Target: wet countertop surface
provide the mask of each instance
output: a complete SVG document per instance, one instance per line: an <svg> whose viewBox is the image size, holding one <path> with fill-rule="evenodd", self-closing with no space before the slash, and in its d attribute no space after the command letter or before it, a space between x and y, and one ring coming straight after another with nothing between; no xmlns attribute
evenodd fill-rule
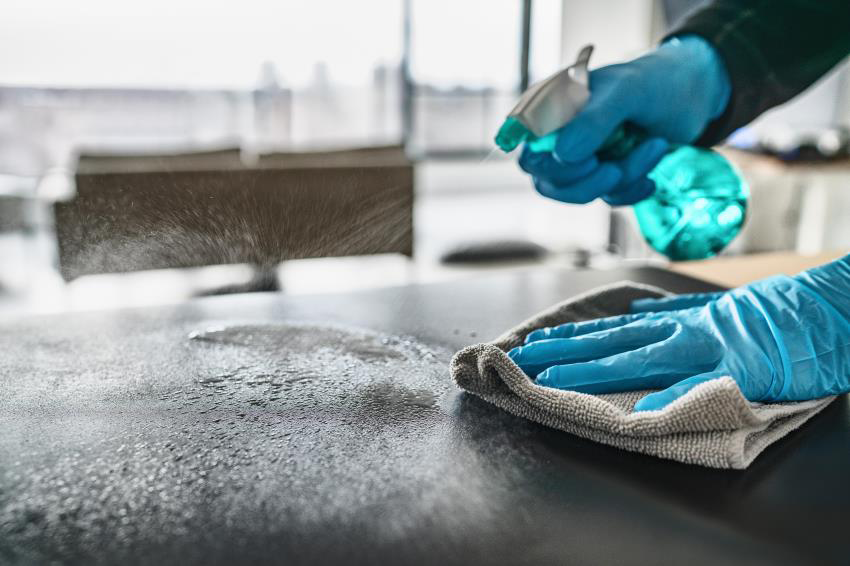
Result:
<svg viewBox="0 0 850 566"><path fill-rule="evenodd" d="M198 299L179 306L32 318L0 326L0 563L313 564L317 563L470 564L610 563L705 564L847 563L846 525L850 522L850 408L844 396L795 433L766 450L746 472L710 470L619 451L515 418L453 387L447 367L452 352L465 345L492 338L541 309L594 286L628 278L681 292L711 290L712 286L652 268L613 271L537 271L487 276L466 281L327 296L243 295Z"/></svg>

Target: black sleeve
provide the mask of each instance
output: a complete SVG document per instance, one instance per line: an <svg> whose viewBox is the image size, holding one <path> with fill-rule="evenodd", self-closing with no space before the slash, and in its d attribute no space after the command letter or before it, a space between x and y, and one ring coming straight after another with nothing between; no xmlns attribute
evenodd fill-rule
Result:
<svg viewBox="0 0 850 566"><path fill-rule="evenodd" d="M717 50L726 66L731 82L730 100L725 112L708 126L695 144L705 146L716 144L766 110L790 99L805 89L826 73L850 53L850 0L717 0L695 12L666 37L696 34L709 41Z"/></svg>

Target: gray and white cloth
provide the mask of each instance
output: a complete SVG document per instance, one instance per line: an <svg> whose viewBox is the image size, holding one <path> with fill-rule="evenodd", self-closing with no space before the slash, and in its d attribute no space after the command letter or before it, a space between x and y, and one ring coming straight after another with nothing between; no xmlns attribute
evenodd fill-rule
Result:
<svg viewBox="0 0 850 566"><path fill-rule="evenodd" d="M802 402L765 404L746 401L732 377L724 377L701 384L660 411L632 412L633 405L649 391L593 395L537 386L505 353L523 343L526 335L535 329L627 313L634 299L670 295L662 289L629 282L594 289L542 312L507 332L493 342L472 345L456 353L451 362L451 374L459 387L515 415L595 441L622 449L707 467L744 469L768 446L804 423L828 405L835 397Z"/></svg>

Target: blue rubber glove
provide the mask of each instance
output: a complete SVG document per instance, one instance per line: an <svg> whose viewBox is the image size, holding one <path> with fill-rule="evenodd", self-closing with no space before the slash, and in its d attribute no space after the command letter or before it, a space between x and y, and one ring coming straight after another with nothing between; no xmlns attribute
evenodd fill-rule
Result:
<svg viewBox="0 0 850 566"><path fill-rule="evenodd" d="M721 115L728 103L731 88L726 70L715 50L708 42L696 36L687 36L666 42L649 54L627 63L608 66L592 71L589 76L591 96L585 107L559 133L554 152L533 153L525 146L519 161L520 167L533 176L536 189L544 196L568 203L587 203L600 196L611 205L633 204L651 195L655 186L646 176L669 149L669 143L692 143L713 119ZM594 155L611 133L626 121L642 126L651 136L619 162L600 162Z"/></svg>
<svg viewBox="0 0 850 566"><path fill-rule="evenodd" d="M732 376L747 400L765 402L802 401L850 391L850 256L791 277L777 276L721 293L634 301L631 314L537 330L527 336L526 343L507 354L540 385L589 393L604 393L648 389L663 389L642 398L635 406L636 411L661 409L700 383L723 376Z"/></svg>

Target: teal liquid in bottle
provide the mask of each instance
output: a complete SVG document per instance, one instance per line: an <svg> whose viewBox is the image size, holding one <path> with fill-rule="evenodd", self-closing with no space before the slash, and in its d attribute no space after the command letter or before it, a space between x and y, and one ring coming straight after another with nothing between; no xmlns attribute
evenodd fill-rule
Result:
<svg viewBox="0 0 850 566"><path fill-rule="evenodd" d="M650 246L672 260L693 260L711 257L723 250L739 233L745 220L749 188L739 174L723 156L711 150L687 145L673 146L648 175L656 187L655 194L633 205L640 231ZM625 124L611 135L597 154L600 160L620 160L648 137L637 125ZM514 125L502 129L496 141L503 150L509 151L522 141L527 142L530 149L538 152L554 150L555 133L538 138L523 128L523 133Z"/></svg>
<svg viewBox="0 0 850 566"><path fill-rule="evenodd" d="M739 233L745 220L749 189L740 175L724 157L713 150L686 145L678 145L672 147L648 175L657 187L653 195L635 204L634 209L641 232L651 247L673 260L691 260L708 258L722 251ZM648 137L639 127L627 123L612 134L596 155L602 160L620 160Z"/></svg>

